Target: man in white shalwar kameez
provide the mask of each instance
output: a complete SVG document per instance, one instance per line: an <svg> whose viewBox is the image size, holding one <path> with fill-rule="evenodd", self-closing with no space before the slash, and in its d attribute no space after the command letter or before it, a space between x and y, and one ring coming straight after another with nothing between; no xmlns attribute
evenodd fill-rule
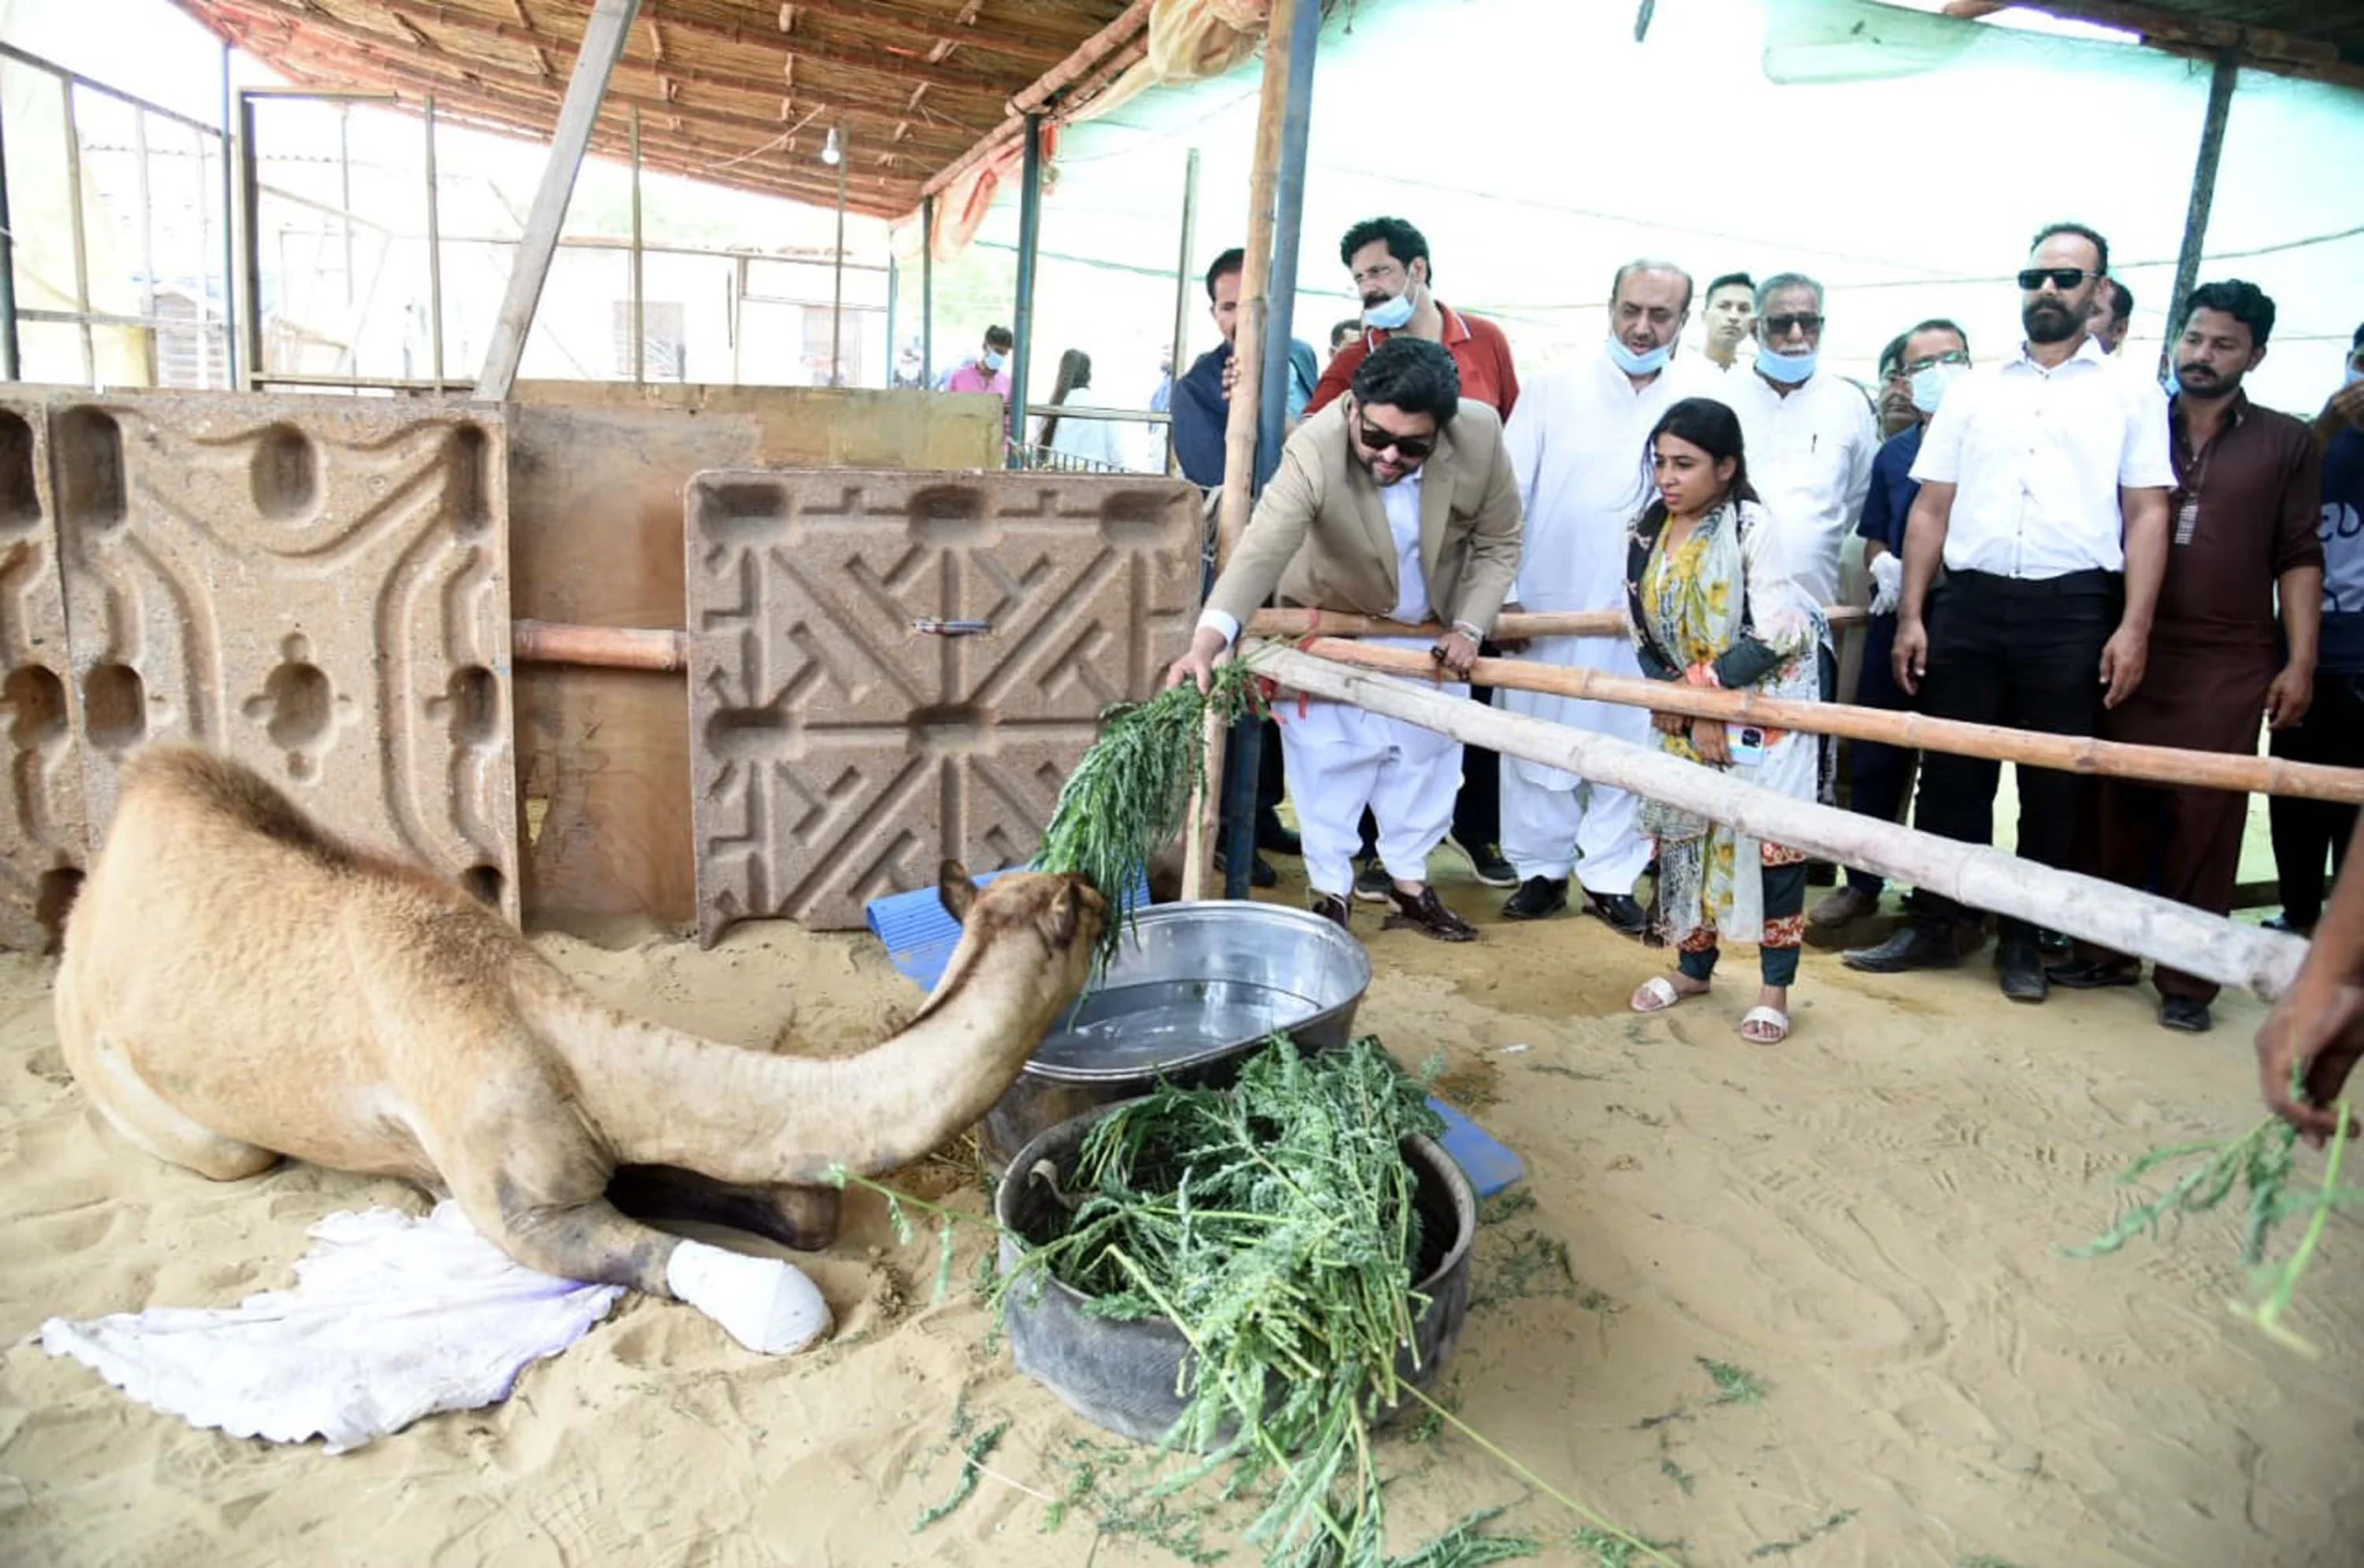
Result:
<svg viewBox="0 0 2364 1568"><path fill-rule="evenodd" d="M1610 335L1597 354L1527 386L1504 433L1527 519L1513 609L1534 612L1623 611L1628 527L1652 494L1645 446L1649 431L1667 407L1686 395L1714 395L1719 378L1708 365L1672 356L1691 305L1692 279L1670 263L1637 259L1618 270L1612 284ZM1522 881L1503 908L1508 919L1538 919L1566 909L1572 875L1581 883L1586 909L1623 934L1639 937L1648 926L1648 913L1632 894L1649 857L1649 841L1635 829L1635 797L1547 766L1505 756L1501 777L1502 848ZM1506 709L1643 745L1650 742L1651 710L1502 688L1498 698ZM1623 635L1535 638L1519 651L1540 662L1640 680L1632 637Z"/></svg>
<svg viewBox="0 0 2364 1568"><path fill-rule="evenodd" d="M1461 399L1454 358L1435 342L1403 335L1380 345L1356 370L1348 394L1308 417L1284 446L1280 465L1207 601L1188 652L1170 668L1168 684L1194 678L1203 686L1245 622L1273 592L1283 604L1443 625L1442 635L1409 644L1431 652L1439 675L1465 679L1518 568L1521 513L1497 415L1486 404ZM1360 820L1367 805L1376 818L1393 911L1384 923L1450 942L1474 939L1477 929L1441 903L1426 875L1427 858L1447 833L1461 777L1462 745L1446 735L1343 703L1311 700L1277 706L1288 788L1296 802L1312 908L1343 926L1349 925ZM1458 681L1443 689L1465 696Z"/></svg>

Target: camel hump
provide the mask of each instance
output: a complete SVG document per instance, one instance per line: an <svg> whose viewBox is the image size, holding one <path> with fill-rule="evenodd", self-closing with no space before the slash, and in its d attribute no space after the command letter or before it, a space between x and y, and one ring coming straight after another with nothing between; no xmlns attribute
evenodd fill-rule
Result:
<svg viewBox="0 0 2364 1568"><path fill-rule="evenodd" d="M317 826L277 787L247 766L199 747L184 745L151 745L133 754L123 773L122 798L126 805L149 802L180 810L193 810L328 861L345 862L355 858L352 850Z"/></svg>

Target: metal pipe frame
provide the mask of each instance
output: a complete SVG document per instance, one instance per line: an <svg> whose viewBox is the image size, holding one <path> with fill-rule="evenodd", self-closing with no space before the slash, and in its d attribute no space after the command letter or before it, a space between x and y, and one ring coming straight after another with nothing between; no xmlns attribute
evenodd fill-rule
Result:
<svg viewBox="0 0 2364 1568"><path fill-rule="evenodd" d="M240 379L243 361L238 343L241 317L236 301L238 283L236 253L238 239L234 168L234 101L231 76L232 52L227 39L223 40L219 57L220 124L216 131L220 140L223 304L223 340L226 387L235 388L247 384Z"/></svg>
<svg viewBox="0 0 2364 1568"><path fill-rule="evenodd" d="M921 257L922 275L922 333L923 387L932 388L934 384L933 344L933 244L936 198L931 195L923 197L921 209L923 237Z"/></svg>
<svg viewBox="0 0 2364 1568"><path fill-rule="evenodd" d="M1185 174L1179 244L1176 271L1176 295L1169 372L1169 395L1185 372L1184 356L1188 339L1188 321L1191 286L1195 274L1196 223L1200 151L1195 145L1188 150ZM1175 464L1174 436L1169 415L1164 450L1163 472L1172 474Z"/></svg>
<svg viewBox="0 0 2364 1568"><path fill-rule="evenodd" d="M636 104L630 109L630 309L633 338L633 380L635 384L645 384L645 308L643 239L641 114Z"/></svg>
<svg viewBox="0 0 2364 1568"><path fill-rule="evenodd" d="M74 103L75 85L67 83L61 94L61 101L76 311L86 318L90 308L78 125ZM97 378L93 332L86 319L78 326L84 384L95 385Z"/></svg>
<svg viewBox="0 0 2364 1568"><path fill-rule="evenodd" d="M158 104L25 51L14 45L0 41L0 57L51 75L72 86L77 86L206 134L221 135L221 128Z"/></svg>
<svg viewBox="0 0 2364 1568"><path fill-rule="evenodd" d="M14 245L6 181L5 124L0 122L0 377L11 381L21 380L18 312L14 281Z"/></svg>
<svg viewBox="0 0 2364 1568"><path fill-rule="evenodd" d="M847 172L852 159L851 141L840 125L831 130L838 151L835 246L832 271L832 349L829 385L839 388L846 384L842 355L843 287L847 186Z"/></svg>
<svg viewBox="0 0 2364 1568"><path fill-rule="evenodd" d="M1016 313L1013 325L1014 345L1011 368L1012 393L1007 402L1007 439L1013 451L1021 452L1025 444L1025 412L1033 322L1033 300L1041 222L1041 136L1043 115L1036 111L1024 115Z"/></svg>
<svg viewBox="0 0 2364 1568"><path fill-rule="evenodd" d="M440 220L440 187L438 169L436 101L430 93L421 103L424 134L428 269L428 272L430 364L431 376L440 383L446 376Z"/></svg>

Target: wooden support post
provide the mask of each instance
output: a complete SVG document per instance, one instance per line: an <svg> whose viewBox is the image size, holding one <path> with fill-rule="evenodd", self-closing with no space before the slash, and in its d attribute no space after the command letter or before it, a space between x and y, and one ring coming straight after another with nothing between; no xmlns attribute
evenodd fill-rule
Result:
<svg viewBox="0 0 2364 1568"><path fill-rule="evenodd" d="M2284 759L2039 733L1839 704L1770 698L1751 691L1715 690L1514 658L1480 658L1471 673L1477 683L1823 735L2168 786L2201 787L2364 804L2364 770L2291 762ZM1315 638L1301 651L1331 661L1421 680L1433 680L1435 666L1422 652L1359 645L1344 639Z"/></svg>
<svg viewBox="0 0 2364 1568"><path fill-rule="evenodd" d="M597 0L584 36L555 127L549 160L515 256L509 284L474 395L479 400L505 401L513 391L538 300L553 259L580 164L589 144L610 73L622 54L640 0Z"/></svg>
<svg viewBox="0 0 2364 1568"><path fill-rule="evenodd" d="M1962 843L1791 797L1646 747L1476 704L1372 672L1345 668L1296 649L1267 642L1247 650L1253 668L1290 689L1348 703L1514 756L1575 773L1589 780L1671 803L1756 836L1839 863L1858 866L1954 898L1966 906L2021 919L2272 999L2290 984L2307 948L2302 940L2230 921L2157 897L2019 859L1988 847Z"/></svg>
<svg viewBox="0 0 2364 1568"><path fill-rule="evenodd" d="M2184 229L2164 332L2159 372L2163 377L2172 366L2174 346L2188 298L2196 285L2232 98L2238 72L2238 52L2229 47L2216 52Z"/></svg>
<svg viewBox="0 0 2364 1568"><path fill-rule="evenodd" d="M630 311L633 340L632 357L633 383L645 384L646 378L645 351L645 317L642 186L642 127L640 109L633 105L630 118L630 155L631 175L630 206Z"/></svg>
<svg viewBox="0 0 2364 1568"><path fill-rule="evenodd" d="M1290 48L1298 0L1272 0L1267 21L1257 127L1253 146L1243 270L1233 341L1236 372L1227 419L1224 484L1218 503L1216 537L1216 571L1227 564L1248 519L1254 485L1270 265L1287 101ZM1205 883L1214 848L1213 823L1224 773L1220 739L1210 738L1207 792L1192 817L1204 825L1202 850L1184 870L1184 891ZM1250 868L1244 863L1232 869L1244 876Z"/></svg>

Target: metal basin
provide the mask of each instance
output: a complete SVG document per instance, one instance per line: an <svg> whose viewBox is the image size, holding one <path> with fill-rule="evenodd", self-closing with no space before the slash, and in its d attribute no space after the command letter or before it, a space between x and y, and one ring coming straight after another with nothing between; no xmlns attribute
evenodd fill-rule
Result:
<svg viewBox="0 0 2364 1568"><path fill-rule="evenodd" d="M1350 934L1309 911L1257 902L1219 900L1157 906L1145 911L1104 975L1059 1020L1016 1080L983 1119L982 1148L989 1168L997 1175L1019 1148L1046 1128L1093 1108L1143 1094L1161 1078L1184 1085L1223 1087L1234 1081L1241 1060L1274 1031L1285 1031L1306 1050L1345 1044L1372 972L1368 952Z"/></svg>
<svg viewBox="0 0 2364 1568"><path fill-rule="evenodd" d="M1179 1372L1193 1352L1180 1330L1167 1318L1115 1321L1092 1315L1090 1297L1048 1275L1015 1285L1007 1303L1007 1331L1016 1363L1086 1419L1140 1442L1159 1442L1186 1408ZM1398 1349L1395 1370L1399 1379L1423 1390L1432 1387L1465 1321L1471 1284L1471 1249L1477 1226L1477 1200L1469 1180L1440 1145L1417 1136L1401 1146L1416 1179L1414 1200L1421 1224L1415 1287L1428 1301L1414 1320L1411 1345ZM1016 1269L1022 1254L1019 1237L1039 1245L1059 1235L1066 1213L1032 1173L1046 1161L1065 1178L1072 1175L1085 1133L1110 1110L1109 1106L1049 1129L1024 1147L996 1189L995 1215L1002 1227L998 1262L1005 1272ZM1388 1407L1380 1419L1391 1419L1408 1401Z"/></svg>

